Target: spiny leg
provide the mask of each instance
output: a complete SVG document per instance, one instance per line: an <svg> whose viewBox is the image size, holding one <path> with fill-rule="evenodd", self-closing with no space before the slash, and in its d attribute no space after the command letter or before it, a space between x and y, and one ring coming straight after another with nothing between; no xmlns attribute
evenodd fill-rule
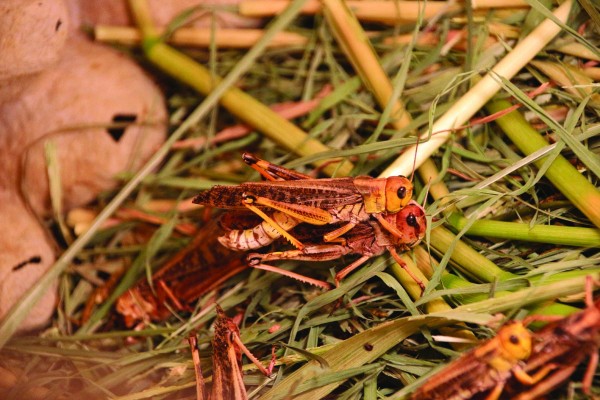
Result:
<svg viewBox="0 0 600 400"><path fill-rule="evenodd" d="M283 228L269 216L261 210L255 206L250 203L243 202L244 206L246 207L261 217L291 243L295 247L299 249L303 249L304 245Z"/></svg>
<svg viewBox="0 0 600 400"><path fill-rule="evenodd" d="M258 253L252 253L248 255L248 262L250 266L260 269L280 274L310 284L327 289L332 288L329 283L319 280L307 277L303 275L262 263L266 261L289 260L312 261L324 261L335 260L348 253L348 249L343 246L329 244L327 245L320 245L308 246L301 250L290 250L279 252L274 252L262 254Z"/></svg>
<svg viewBox="0 0 600 400"><path fill-rule="evenodd" d="M323 238L325 242L329 242L338 241L339 238L357 225L357 224L353 222L349 222L349 223L328 233L323 236Z"/></svg>
<svg viewBox="0 0 600 400"><path fill-rule="evenodd" d="M338 287L340 283L341 280L365 262L371 257L368 256L363 256L358 259L346 267L336 274L335 279L335 283L336 287Z"/></svg>
<svg viewBox="0 0 600 400"><path fill-rule="evenodd" d="M159 286L164 292L164 293L168 299L170 299L175 306L178 310L184 310L185 308L179 301L172 291L167 285L164 280L160 279L158 282Z"/></svg>
<svg viewBox="0 0 600 400"><path fill-rule="evenodd" d="M292 170L286 168L259 158L250 153L243 153L242 158L247 165L254 169L267 179L272 181L279 180L297 180L310 179L311 177L296 171Z"/></svg>
<svg viewBox="0 0 600 400"><path fill-rule="evenodd" d="M502 393L504 386L505 382L499 382L489 394L490 395L486 396L485 400L498 400L500 396Z"/></svg>
<svg viewBox="0 0 600 400"><path fill-rule="evenodd" d="M599 359L598 348L597 348L590 353L590 357L586 371L582 382L583 390L587 395L591 395L591 388L593 379L598 363Z"/></svg>
<svg viewBox="0 0 600 400"><path fill-rule="evenodd" d="M233 334L233 341L239 348L256 366L263 374L267 377L271 375L274 363L272 359L269 364L269 368L265 368L263 364L256 358L244 344L241 340L238 334ZM272 357L274 357L274 352L272 352Z"/></svg>
<svg viewBox="0 0 600 400"><path fill-rule="evenodd" d="M197 400L202 400L207 399L207 395L206 391L205 384L201 369L199 352L196 334L192 333L188 338L188 344L189 342L192 357L196 379L196 392Z"/></svg>
<svg viewBox="0 0 600 400"><path fill-rule="evenodd" d="M515 367L513 371L513 374L517 380L526 385L530 386L535 384L543 378L548 375L549 372L557 368L555 364L546 365L536 373L534 375L530 375L526 372L519 366Z"/></svg>
<svg viewBox="0 0 600 400"><path fill-rule="evenodd" d="M540 398L540 396L545 394L551 391L558 385L565 380L575 372L576 366L572 366L568 367L563 367L559 369L554 373L547 378L542 381L538 383L530 390L520 394L513 399L515 400L532 400Z"/></svg>
<svg viewBox="0 0 600 400"><path fill-rule="evenodd" d="M394 259L399 265L400 267L404 269L407 274L418 284L421 290L421 294L425 291L425 286L421 279L415 275L414 274L407 266L401 258L394 247L390 246L388 250Z"/></svg>
<svg viewBox="0 0 600 400"><path fill-rule="evenodd" d="M259 263L251 265L254 269L255 268L275 273L292 278L301 282L309 284L328 290L332 287L330 284L324 281L311 278L297 273L273 266L265 264Z"/></svg>
<svg viewBox="0 0 600 400"><path fill-rule="evenodd" d="M399 239L403 239L405 235L399 230L394 226L386 220L385 220L381 214L372 214L383 227L393 235Z"/></svg>
<svg viewBox="0 0 600 400"><path fill-rule="evenodd" d="M287 214L301 221L314 225L325 225L333 222L333 216L326 210L316 207L276 201L268 198L254 195L250 193L243 193L243 202L246 204L253 204L270 208Z"/></svg>

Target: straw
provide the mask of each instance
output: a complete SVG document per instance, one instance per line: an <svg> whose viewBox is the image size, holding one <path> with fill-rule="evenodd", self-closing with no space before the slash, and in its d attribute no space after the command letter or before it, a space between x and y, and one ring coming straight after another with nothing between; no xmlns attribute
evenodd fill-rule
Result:
<svg viewBox="0 0 600 400"><path fill-rule="evenodd" d="M420 137L420 142L418 146L411 146L387 168L382 172L381 177L410 174L415 165L419 166L446 142L454 130L467 122L501 88L500 77L509 80L518 72L561 31L561 27L550 19L546 19L499 62L474 86L458 100L432 125L428 132L423 133ZM572 2L567 0L552 13L560 22L564 23L568 17Z"/></svg>
<svg viewBox="0 0 600 400"><path fill-rule="evenodd" d="M366 34L348 7L340 0L323 0L324 12L330 27L335 35L338 42L351 62L364 83L368 86L382 109L386 109L388 103L393 102L390 111L390 122L398 131L404 128L412 121L400 99L396 99L392 96L394 91L389 79L375 53Z"/></svg>
<svg viewBox="0 0 600 400"><path fill-rule="evenodd" d="M437 16L444 12L451 13L458 11L462 8L458 3L450 1L433 1L425 3L417 1L410 1L396 0L392 1L386 0L353 1L349 0L345 2L359 20L392 24L396 23L416 21L420 18L429 19ZM247 0L239 2L238 11L241 15L249 17L266 17L279 14L290 2L286 0ZM529 6L524 0L510 0L506 1L494 0L481 0L472 5L474 9L500 8L520 8ZM321 3L316 0L311 0L306 3L301 12L305 14L315 14L321 11Z"/></svg>
<svg viewBox="0 0 600 400"><path fill-rule="evenodd" d="M600 227L600 191L582 175L562 155L557 155L552 163L545 172L546 177L580 210L598 227ZM496 122L515 145L527 155L549 145L547 141L534 129L530 125L519 112L514 111L499 118ZM577 233L581 235L581 239L588 238L582 243L587 243L588 239L598 244L597 232L591 231L578 231L573 228L571 236L563 236L564 239L576 239L572 236ZM487 106L488 110L493 113L499 112L508 108L510 104L505 101L496 101ZM561 229L554 227L554 238L559 240L561 235L567 235L568 229ZM550 234L548 227L535 227L535 232L546 232ZM542 159L534 163L541 169L546 160ZM533 231L531 236L535 236ZM511 231L516 234L515 230Z"/></svg>
<svg viewBox="0 0 600 400"><path fill-rule="evenodd" d="M204 47L209 47L214 41L214 45L219 48L235 48L242 49L254 46L264 35L266 31L259 29L220 29L214 30L207 28L179 28L171 34L166 37L166 41L171 44L179 46ZM142 35L140 31L131 27L100 25L94 27L94 36L97 41L130 45L138 45L142 39ZM291 32L278 32L269 42L267 47L271 48L284 47L303 46L308 43L308 39L304 36ZM164 30L157 30L158 35L164 35Z"/></svg>

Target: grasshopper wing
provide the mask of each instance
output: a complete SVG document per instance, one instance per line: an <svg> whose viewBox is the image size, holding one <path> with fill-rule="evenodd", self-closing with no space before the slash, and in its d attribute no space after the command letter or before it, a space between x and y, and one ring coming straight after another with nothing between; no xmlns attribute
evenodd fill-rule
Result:
<svg viewBox="0 0 600 400"><path fill-rule="evenodd" d="M194 199L194 203L224 208L242 207L244 195L252 195L258 197L263 197L274 201L299 205L304 205L326 209L362 202L362 197L353 183L353 178L334 178L330 179L311 179L291 181L257 182L244 183L236 186L222 186L218 185L197 195Z"/></svg>

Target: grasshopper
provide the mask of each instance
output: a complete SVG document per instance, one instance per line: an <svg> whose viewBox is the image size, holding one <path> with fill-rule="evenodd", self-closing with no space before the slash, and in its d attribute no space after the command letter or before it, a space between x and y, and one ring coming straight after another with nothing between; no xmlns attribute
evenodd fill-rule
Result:
<svg viewBox="0 0 600 400"><path fill-rule="evenodd" d="M313 179L306 175L262 160L248 153L243 153L242 158L247 164L262 174L268 181L244 183L236 186L216 186L197 195L194 199L194 203L221 208L235 208L244 207L260 216L265 222L261 224L264 232L257 234L264 239L272 241L279 237L283 236L300 250L305 246L287 231L302 222L314 225L326 225L344 222L344 225L324 235L324 240L328 242L334 241L363 221L369 220L372 215L387 231L401 238L403 233L385 219L383 215L396 213L406 206L411 199L413 188L412 183L406 177L374 178L368 176L322 179ZM248 250L250 244L236 237L221 240L225 246L238 250ZM272 218L262 210L266 208L275 211ZM264 242L258 244L256 248L264 246Z"/></svg>
<svg viewBox="0 0 600 400"><path fill-rule="evenodd" d="M117 299L116 308L127 326L133 326L143 321L161 321L172 315L173 309L180 310L188 309L191 302L222 284L231 277L243 271L248 267L240 253L219 245L217 241L218 235L223 233L215 220L211 220L201 228L189 244L154 273L151 280L152 286L145 277Z"/></svg>
<svg viewBox="0 0 600 400"><path fill-rule="evenodd" d="M335 279L336 287L343 278L370 258L382 254L387 250L399 265L405 267L404 263L398 255L398 251L404 251L416 245L423 239L426 229L426 223L425 212L421 206L413 201L397 213L385 215L386 220L403 232L403 236L399 238L382 229L379 224L373 221L361 222L345 235L339 238L338 243L307 243L301 251L297 249L267 253L250 253L247 257L249 265L253 267L279 273L309 283L325 288L331 287L328 283L310 278L262 263L267 261L284 260L325 261L337 259L348 254L358 254L362 256L337 273ZM424 283L409 270L405 268L412 278L424 289ZM318 237L313 228L309 234L313 237Z"/></svg>
<svg viewBox="0 0 600 400"><path fill-rule="evenodd" d="M592 296L592 288L593 280L589 276L586 282L586 308L583 310L549 324L533 334L532 339L533 344L532 352L523 369L528 372L540 370L549 365L555 365L555 370L542 381L530 388L525 388L518 382L510 381L507 389L519 394L510 397L513 399L524 400L532 400L550 392L570 377L578 366L588 358L588 365L583 380L583 393L591 395L591 386L594 374L598 365L600 341L600 298L594 303Z"/></svg>
<svg viewBox="0 0 600 400"><path fill-rule="evenodd" d="M213 351L213 371L211 393L207 395L201 369L196 337L193 333L188 339L190 346L195 369L197 398L199 400L209 399L214 400L244 400L248 398L243 380L242 363L242 352L248 357L264 375L270 376L274 365L274 354L268 369L263 366L241 341L239 329L233 320L227 316L220 306L216 305L217 315L214 326L214 336L212 341Z"/></svg>
<svg viewBox="0 0 600 400"><path fill-rule="evenodd" d="M532 335L522 322L511 321L499 330L496 337L471 350L446 366L440 371L429 379L412 394L410 400L464 400L485 395L485 400L497 400L502 393L506 382L512 377L526 385L531 385L543 378L553 367L552 365L543 366L533 377L523 370L522 362L530 356L532 344Z"/></svg>

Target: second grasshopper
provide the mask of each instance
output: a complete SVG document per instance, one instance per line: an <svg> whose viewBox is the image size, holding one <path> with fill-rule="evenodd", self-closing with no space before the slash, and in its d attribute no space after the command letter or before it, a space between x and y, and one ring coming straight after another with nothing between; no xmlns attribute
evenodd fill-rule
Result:
<svg viewBox="0 0 600 400"><path fill-rule="evenodd" d="M247 257L250 266L292 277L301 281L325 288L330 288L328 283L303 276L270 265L262 264L266 262L280 260L327 261L338 259L345 255L352 254L360 255L360 257L336 274L335 283L337 287L342 279L369 259L388 251L399 265L403 267L418 285L424 290L424 283L407 268L397 252L407 250L416 245L424 238L426 231L426 222L425 213L422 207L413 201L399 212L394 214L388 214L384 217L392 224L404 233L401 239L384 230L374 221L361 222L339 239L338 243L326 243L314 239L320 237L318 229L310 229L309 233L297 227L293 232L303 237L311 237L302 250L296 249L266 253L250 253Z"/></svg>

